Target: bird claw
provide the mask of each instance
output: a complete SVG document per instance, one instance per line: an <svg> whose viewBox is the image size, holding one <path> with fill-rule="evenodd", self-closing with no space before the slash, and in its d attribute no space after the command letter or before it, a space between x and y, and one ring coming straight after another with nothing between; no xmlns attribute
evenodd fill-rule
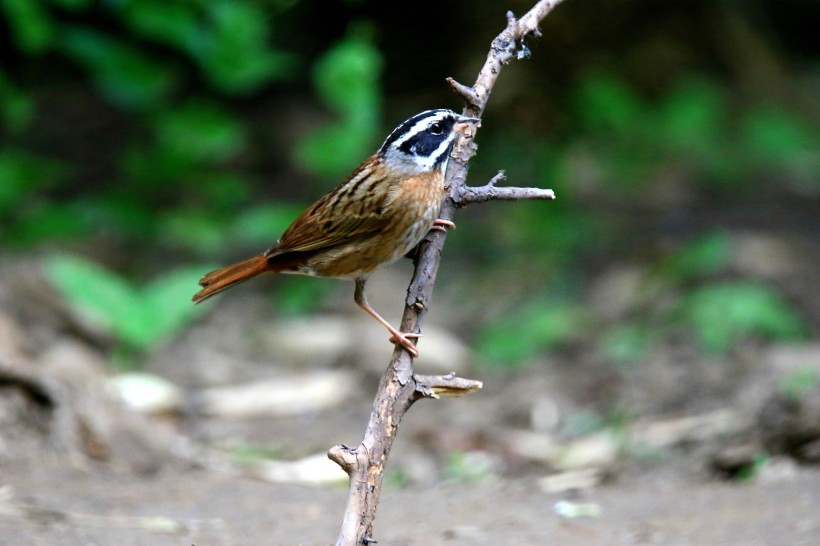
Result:
<svg viewBox="0 0 820 546"><path fill-rule="evenodd" d="M409 338L419 339L424 334L418 333L399 333L399 335L391 335L388 341L392 344L399 344L413 356L414 358L419 356L418 350L413 342Z"/></svg>
<svg viewBox="0 0 820 546"><path fill-rule="evenodd" d="M447 220L440 219L436 219L433 224L431 230L441 231L446 233L450 229L455 229L456 227L455 223L451 221Z"/></svg>

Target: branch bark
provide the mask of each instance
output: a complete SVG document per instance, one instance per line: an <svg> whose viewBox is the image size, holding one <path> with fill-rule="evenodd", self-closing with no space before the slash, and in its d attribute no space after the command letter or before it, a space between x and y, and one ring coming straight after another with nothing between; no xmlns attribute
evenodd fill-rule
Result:
<svg viewBox="0 0 820 546"><path fill-rule="evenodd" d="M348 499L336 546L356 546L374 543L373 524L382 486L385 466L401 419L414 402L420 399L470 394L481 388L481 382L457 377L453 374L442 376L424 376L415 374L412 357L398 345L381 379L363 440L358 446L337 445L329 450L328 456L348 473L350 480ZM513 60L529 57L529 51L522 41L528 35L540 36L538 25L562 0L540 0L529 12L518 20L508 11L506 28L492 41L487 58L473 86L468 87L448 77L447 82L466 102L465 115L480 117L502 67ZM476 152L472 134L467 133L458 141L448 166L445 194L440 215L443 220L452 220L456 208L496 199L555 199L552 189L497 187L496 183L505 178L502 171L484 186L472 187L466 185L467 165ZM401 331L419 333L429 306L447 232L433 230L419 246L413 278L407 292L406 304L401 324Z"/></svg>

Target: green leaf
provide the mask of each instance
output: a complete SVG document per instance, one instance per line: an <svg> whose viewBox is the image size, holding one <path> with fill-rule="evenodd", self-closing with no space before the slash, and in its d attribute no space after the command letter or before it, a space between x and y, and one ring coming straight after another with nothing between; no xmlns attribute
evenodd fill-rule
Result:
<svg viewBox="0 0 820 546"><path fill-rule="evenodd" d="M211 164L231 158L242 149L246 140L245 130L239 119L214 103L202 100L191 99L179 107L163 111L157 121L157 135L161 149L168 153Z"/></svg>
<svg viewBox="0 0 820 546"><path fill-rule="evenodd" d="M723 132L726 125L727 104L725 98L715 85L704 80L687 80L665 97L660 108L662 126L657 129L658 133L664 135L664 139L681 152L696 153L702 157L707 156L722 147Z"/></svg>
<svg viewBox="0 0 820 546"><path fill-rule="evenodd" d="M46 260L46 272L49 279L75 307L81 313L88 319L130 342L138 343L140 336L133 334L132 322L141 320L139 297L133 287L122 278L92 262L83 258L62 255Z"/></svg>
<svg viewBox="0 0 820 546"><path fill-rule="evenodd" d="M749 281L728 281L711 285L695 290L682 299L678 310L683 323L694 330L703 348L709 352L724 353L735 343L748 336L759 336L779 340L796 340L804 338L807 332L805 324L793 309L776 293L763 285Z"/></svg>
<svg viewBox="0 0 820 546"><path fill-rule="evenodd" d="M199 265L181 268L170 271L158 277L150 283L143 287L142 292L143 305L142 312L144 323L142 331L145 345L150 345L170 337L178 333L194 319L202 310L192 304L191 299L197 288L199 279L208 271L215 268Z"/></svg>
<svg viewBox="0 0 820 546"><path fill-rule="evenodd" d="M319 96L327 106L338 113L338 120L311 132L298 143L295 152L297 162L306 170L329 177L338 177L349 171L361 158L369 155L378 129L381 99L379 80L382 63L381 55L374 45L368 28L362 24L351 28L347 35L334 45L316 62L313 72L314 85Z"/></svg>
<svg viewBox="0 0 820 546"><path fill-rule="evenodd" d="M582 122L591 130L601 130L624 134L633 132L635 126L643 120L648 109L628 85L613 75L597 74L584 79L577 94L576 108Z"/></svg>
<svg viewBox="0 0 820 546"><path fill-rule="evenodd" d="M504 368L515 368L527 364L540 352L554 348L577 337L589 320L588 315L577 305L564 303L534 302L518 310L515 317L494 322L485 327L477 341L478 351L488 364Z"/></svg>
<svg viewBox="0 0 820 546"><path fill-rule="evenodd" d="M188 267L171 271L159 277L141 289L133 285L114 273L84 258L63 255L49 259L45 264L47 276L77 310L93 322L107 329L119 340L134 349L143 350L178 332L201 311L190 301L196 287L197 281L208 268L204 266Z"/></svg>
<svg viewBox="0 0 820 546"><path fill-rule="evenodd" d="M327 106L340 113L362 117L362 112L378 111L381 101L379 82L383 63L381 54L373 44L370 29L365 25L359 24L352 27L345 37L331 47L316 63L313 70L314 85L320 98Z"/></svg>
<svg viewBox="0 0 820 546"><path fill-rule="evenodd" d="M604 334L600 342L603 354L614 363L621 366L631 368L640 363L646 356L650 347L650 332L646 327L636 324L624 324Z"/></svg>
<svg viewBox="0 0 820 546"><path fill-rule="evenodd" d="M10 81L4 73L0 70L0 118L5 126L9 133L18 133L26 128L33 117L34 111L34 104L31 98Z"/></svg>
<svg viewBox="0 0 820 546"><path fill-rule="evenodd" d="M8 26L16 44L23 52L30 54L42 53L52 45L55 35L54 23L50 15L39 0L0 0L0 8L5 14L8 19Z"/></svg>
<svg viewBox="0 0 820 546"><path fill-rule="evenodd" d="M781 379L779 386L779 392L789 399L796 401L800 401L812 390L820 385L820 373L815 369L808 366L804 366L788 374Z"/></svg>
<svg viewBox="0 0 820 546"><path fill-rule="evenodd" d="M91 29L80 27L66 27L61 36L61 46L68 55L85 66L102 93L113 103L126 108L143 108L161 103L167 98L176 85L177 75L175 68L157 62L136 48L121 41Z"/></svg>
<svg viewBox="0 0 820 546"><path fill-rule="evenodd" d="M232 240L247 246L271 245L299 215L305 209L298 205L288 203L260 205L242 212L228 228Z"/></svg>
<svg viewBox="0 0 820 546"><path fill-rule="evenodd" d="M123 10L123 18L129 26L143 36L175 47L183 51L194 52L196 45L202 38L203 27L200 21L200 14L195 4L180 2L170 2L162 0L140 0L127 2Z"/></svg>
<svg viewBox="0 0 820 546"><path fill-rule="evenodd" d="M807 155L816 153L818 145L818 132L812 130L808 124L794 113L779 109L763 107L752 110L746 114L741 131L742 140L748 153L748 157L756 163L768 166L788 166L800 163L808 159Z"/></svg>
<svg viewBox="0 0 820 546"><path fill-rule="evenodd" d="M197 209L178 209L159 216L154 220L158 225L157 231L165 242L175 246L191 250L204 255L212 255L224 248L227 239L223 219L211 213Z"/></svg>
<svg viewBox="0 0 820 546"><path fill-rule="evenodd" d="M261 7L251 3L232 2L222 0L205 4L209 25L208 31L202 33L194 49L194 54L207 75L215 86L232 93L248 93L256 90L273 79L284 77L289 71L291 60L290 55L271 49L268 44L269 21Z"/></svg>
<svg viewBox="0 0 820 546"><path fill-rule="evenodd" d="M717 272L728 266L731 258L733 245L729 236L722 232L712 232L701 236L690 242L680 250L663 260L658 267L658 274L676 283L688 281Z"/></svg>

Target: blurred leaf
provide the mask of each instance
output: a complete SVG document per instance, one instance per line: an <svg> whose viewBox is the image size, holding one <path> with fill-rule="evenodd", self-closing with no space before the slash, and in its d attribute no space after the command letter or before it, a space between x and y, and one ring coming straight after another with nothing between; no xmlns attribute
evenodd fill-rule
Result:
<svg viewBox="0 0 820 546"><path fill-rule="evenodd" d="M80 27L65 27L61 36L61 46L68 55L87 68L91 77L104 95L115 104L125 108L144 108L162 102L176 85L177 75L174 68L158 63L136 48L116 39L91 29Z"/></svg>
<svg viewBox="0 0 820 546"><path fill-rule="evenodd" d="M541 351L552 349L575 338L583 331L588 321L588 317L581 307L575 304L535 302L518 309L515 317L502 319L491 323L484 328L477 341L478 352L488 364L502 368L512 369L527 363Z"/></svg>
<svg viewBox="0 0 820 546"><path fill-rule="evenodd" d="M31 54L41 53L50 47L54 40L55 33L54 22L40 0L0 0L0 8L5 14L8 19L8 24L6 28L10 30L16 44L23 52Z"/></svg>
<svg viewBox="0 0 820 546"><path fill-rule="evenodd" d="M255 90L275 78L281 78L287 74L290 64L290 56L286 54L272 49L268 44L268 25L270 21L260 7L252 3L244 3L221 0L216 0L205 5L210 26L209 32L202 33L199 41L193 50L200 64L214 85L226 91L238 93L246 93Z"/></svg>
<svg viewBox="0 0 820 546"><path fill-rule="evenodd" d="M361 23L353 26L345 36L328 50L316 63L313 69L313 82L320 99L329 107L337 112L363 118L363 112L378 111L381 100L379 84L383 61L379 50L374 46L370 26Z"/></svg>
<svg viewBox="0 0 820 546"><path fill-rule="evenodd" d="M486 453L475 451L477 452L453 452L448 455L442 470L443 477L448 480L462 484L477 484L492 478L495 473L492 460Z"/></svg>
<svg viewBox="0 0 820 546"><path fill-rule="evenodd" d="M660 275L676 283L692 280L721 270L728 266L732 253L732 242L728 235L722 232L713 232L701 236L690 242L681 249L668 257L661 262L658 269Z"/></svg>
<svg viewBox="0 0 820 546"><path fill-rule="evenodd" d="M786 397L795 401L802 401L806 394L820 385L820 375L817 370L808 366L804 366L788 374L781 379L778 391Z"/></svg>
<svg viewBox="0 0 820 546"><path fill-rule="evenodd" d="M0 118L8 133L18 133L27 127L33 116L34 112L34 105L33 100L11 82L4 73L0 70Z"/></svg>
<svg viewBox="0 0 820 546"><path fill-rule="evenodd" d="M597 74L588 77L583 81L576 95L576 110L579 117L586 127L594 131L599 130L623 133L631 133L635 124L644 119L648 109L628 85L613 75Z"/></svg>
<svg viewBox="0 0 820 546"><path fill-rule="evenodd" d="M237 216L235 221L227 228L233 240L248 246L272 245L287 228L299 215L303 211L303 207L290 203L261 205L244 211Z"/></svg>
<svg viewBox="0 0 820 546"><path fill-rule="evenodd" d="M811 133L805 122L789 112L771 108L758 108L748 112L744 120L742 130L742 136L749 151L750 157L756 160L776 165L793 161L808 150L812 143Z"/></svg>
<svg viewBox="0 0 820 546"><path fill-rule="evenodd" d="M38 189L52 185L58 180L60 168L58 163L34 155L24 151L13 149L0 150L0 215L20 206L23 199L26 195L37 191Z"/></svg>
<svg viewBox="0 0 820 546"><path fill-rule="evenodd" d="M313 73L314 85L320 97L327 106L338 112L340 119L308 134L298 143L295 151L297 160L304 169L329 177L338 177L349 171L358 161L372 153L371 149L378 127L380 113L381 95L379 84L382 62L381 55L374 45L367 27L360 25L355 27L317 61Z"/></svg>
<svg viewBox="0 0 820 546"><path fill-rule="evenodd" d="M202 26L199 20L199 14L195 3L171 2L160 0L129 0L124 3L123 10L123 17L127 24L141 35L175 47L183 51L192 52L201 38Z"/></svg>
<svg viewBox="0 0 820 546"><path fill-rule="evenodd" d="M802 339L806 333L806 326L793 309L774 292L765 286L749 281L730 281L713 284L693 291L684 297L680 303L679 313L683 322L694 330L703 348L708 351L721 353L726 351L735 343L748 336L760 336L780 340L793 340Z"/></svg>
<svg viewBox="0 0 820 546"><path fill-rule="evenodd" d="M227 235L223 220L212 213L197 209L177 209L164 214L155 220L158 226L157 231L165 242L174 246L184 248L203 255L214 255L225 246Z"/></svg>
<svg viewBox="0 0 820 546"><path fill-rule="evenodd" d="M647 327L636 324L624 324L617 327L604 334L600 341L601 348L605 356L615 364L625 367L634 367L645 359L650 347L650 333Z"/></svg>
<svg viewBox="0 0 820 546"><path fill-rule="evenodd" d="M190 321L199 311L190 301L198 280L207 268L200 266L177 269L160 276L142 289L138 289L119 276L87 259L71 256L58 256L46 261L46 272L50 280L76 308L90 320L110 330L115 337L134 349L145 349L178 331Z"/></svg>
<svg viewBox="0 0 820 546"><path fill-rule="evenodd" d="M176 335L202 311L190 301L198 286L198 282L205 272L215 269L209 266L197 265L179 268L166 272L142 288L141 292L144 346L149 346L159 341Z"/></svg>
<svg viewBox="0 0 820 546"><path fill-rule="evenodd" d="M725 98L715 85L704 80L688 80L674 89L664 98L660 108L662 125L657 129L658 133L663 134L668 142L681 152L696 153L701 157L719 153L723 146L722 139L726 121L727 106Z"/></svg>
<svg viewBox="0 0 820 546"><path fill-rule="evenodd" d="M330 283L325 280L312 277L284 276L278 283L278 286L275 305L278 312L284 316L298 316L317 309L322 303L329 292L335 288L334 283Z"/></svg>
<svg viewBox="0 0 820 546"><path fill-rule="evenodd" d="M47 0L52 4L68 10L77 11L88 7L92 4L94 0Z"/></svg>
<svg viewBox="0 0 820 546"><path fill-rule="evenodd" d="M90 320L123 337L128 341L134 341L135 337L133 323L139 319L139 300L133 288L122 278L86 259L69 256L56 256L46 262L46 272L50 280L76 308Z"/></svg>
<svg viewBox="0 0 820 546"><path fill-rule="evenodd" d="M202 100L192 99L175 108L163 111L157 121L157 134L160 147L165 152L212 164L232 157L244 146L246 138L244 128L238 118L213 103Z"/></svg>

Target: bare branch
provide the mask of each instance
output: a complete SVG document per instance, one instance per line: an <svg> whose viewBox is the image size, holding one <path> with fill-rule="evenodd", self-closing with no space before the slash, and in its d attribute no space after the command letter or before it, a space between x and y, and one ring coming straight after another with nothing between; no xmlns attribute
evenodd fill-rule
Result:
<svg viewBox="0 0 820 546"><path fill-rule="evenodd" d="M483 383L479 381L456 377L454 373L443 376L432 376L416 374L414 376L417 391L421 396L437 399L442 396L449 396L453 397L462 396L474 393L483 387Z"/></svg>
<svg viewBox="0 0 820 546"><path fill-rule="evenodd" d="M530 199L543 200L554 200L556 197L553 190L537 188L503 187L496 187L492 179L486 186L463 186L458 188L458 195L454 200L456 207L462 207L469 204L480 203L492 200L526 200Z"/></svg>
<svg viewBox="0 0 820 546"><path fill-rule="evenodd" d="M364 438L357 447L334 446L327 455L350 475L348 499L341 530L336 546L358 546L373 542L373 523L380 496L386 462L401 419L413 403L419 399L470 394L483 387L481 382L453 376L427 376L414 374L412 356L397 347L380 382ZM487 58L473 87L465 86L450 78L447 83L466 101L465 115L480 116L502 67L514 59L527 57L529 50L519 41L529 34L539 35L538 24L561 0L541 0L519 20L508 12L506 28L493 40ZM552 190L528 188L495 187L496 183L505 177L501 172L484 186L466 187L467 163L476 153L473 130L459 139L450 160L445 183L446 189L439 218L450 222L457 207L493 199L554 199ZM420 245L416 255L414 276L408 289L400 331L419 333L430 303L446 235L445 231L432 231Z"/></svg>

